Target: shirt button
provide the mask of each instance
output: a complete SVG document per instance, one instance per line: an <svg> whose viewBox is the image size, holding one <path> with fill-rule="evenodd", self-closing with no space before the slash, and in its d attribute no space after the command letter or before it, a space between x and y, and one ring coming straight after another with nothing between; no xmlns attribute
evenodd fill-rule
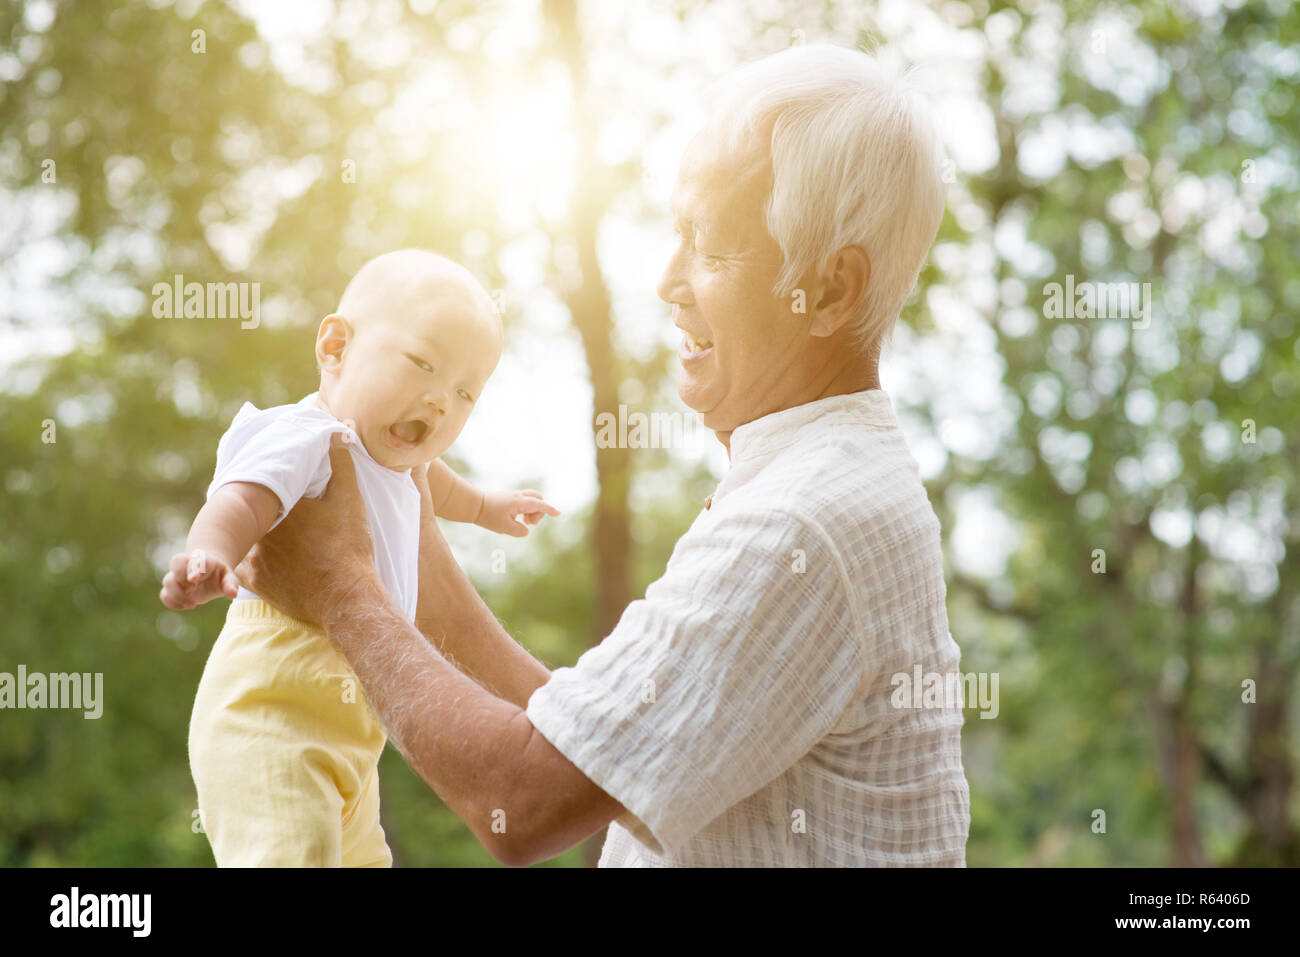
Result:
<svg viewBox="0 0 1300 957"><path fill-rule="evenodd" d="M705 502L705 506L706 510L710 509L713 496L709 495Z"/></svg>

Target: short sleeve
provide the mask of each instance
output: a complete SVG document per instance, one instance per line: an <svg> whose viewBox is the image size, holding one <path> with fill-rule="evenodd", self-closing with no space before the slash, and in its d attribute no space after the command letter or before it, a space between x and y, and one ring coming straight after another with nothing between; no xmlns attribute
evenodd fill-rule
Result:
<svg viewBox="0 0 1300 957"><path fill-rule="evenodd" d="M696 526L679 541L663 577L627 609L613 632L570 668L560 668L530 699L526 713L538 731L593 781L627 808L632 818L619 821L656 852L680 847L710 822L784 773L831 731L861 688L866 645L854 622L843 564L825 530L810 520L785 511L737 511Z"/></svg>
<svg viewBox="0 0 1300 957"><path fill-rule="evenodd" d="M335 432L348 433L347 427L323 411L294 406L260 410L246 402L219 444L215 473L206 493L209 498L223 485L233 482L246 482L263 485L280 499L281 509L276 521L277 525L303 496L316 497L322 494L330 478L329 449L331 435Z"/></svg>

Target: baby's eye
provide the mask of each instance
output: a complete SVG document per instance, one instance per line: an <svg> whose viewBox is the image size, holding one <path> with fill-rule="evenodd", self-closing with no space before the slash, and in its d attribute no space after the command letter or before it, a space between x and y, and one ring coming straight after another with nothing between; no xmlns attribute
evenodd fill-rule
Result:
<svg viewBox="0 0 1300 957"><path fill-rule="evenodd" d="M464 389L458 389L457 391L459 396L467 401L473 401L473 397Z"/></svg>
<svg viewBox="0 0 1300 957"><path fill-rule="evenodd" d="M419 367L424 370L431 373L434 371L433 367L426 361L416 356L410 354L406 354L406 357Z"/></svg>

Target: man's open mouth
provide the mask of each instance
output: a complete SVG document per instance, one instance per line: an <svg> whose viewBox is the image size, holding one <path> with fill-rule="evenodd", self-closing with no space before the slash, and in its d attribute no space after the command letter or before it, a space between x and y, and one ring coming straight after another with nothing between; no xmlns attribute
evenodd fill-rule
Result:
<svg viewBox="0 0 1300 957"><path fill-rule="evenodd" d="M709 351L714 343L710 340L699 338L683 331L683 336L679 351L679 355L684 359L699 356Z"/></svg>

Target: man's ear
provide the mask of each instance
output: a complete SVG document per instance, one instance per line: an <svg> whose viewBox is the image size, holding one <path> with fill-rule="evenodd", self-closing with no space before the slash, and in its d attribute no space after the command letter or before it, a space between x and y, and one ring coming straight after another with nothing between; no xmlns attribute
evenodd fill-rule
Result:
<svg viewBox="0 0 1300 957"><path fill-rule="evenodd" d="M861 246L845 246L832 256L821 275L818 300L810 309L810 333L815 336L826 337L833 335L860 312L870 278L871 268L869 259Z"/></svg>
<svg viewBox="0 0 1300 957"><path fill-rule="evenodd" d="M344 318L335 313L324 317L318 331L315 351L317 362L322 372L337 373L341 370L345 351L352 339L353 331L351 324Z"/></svg>

